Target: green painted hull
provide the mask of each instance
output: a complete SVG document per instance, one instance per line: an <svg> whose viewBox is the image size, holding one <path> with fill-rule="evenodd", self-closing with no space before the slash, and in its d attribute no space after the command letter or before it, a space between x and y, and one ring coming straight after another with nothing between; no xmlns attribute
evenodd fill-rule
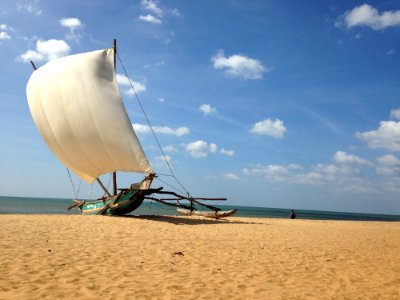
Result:
<svg viewBox="0 0 400 300"><path fill-rule="evenodd" d="M132 190L127 192L119 194L118 195L101 200L86 202L79 207L83 215L84 214L90 214L113 215L122 215L127 214L136 209L141 205L144 199L144 195L138 190Z"/></svg>

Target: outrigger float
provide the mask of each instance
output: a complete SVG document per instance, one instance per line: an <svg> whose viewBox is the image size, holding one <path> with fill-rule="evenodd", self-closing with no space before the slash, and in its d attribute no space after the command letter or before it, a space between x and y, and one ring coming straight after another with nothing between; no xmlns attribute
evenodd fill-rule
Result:
<svg viewBox="0 0 400 300"><path fill-rule="evenodd" d="M163 191L162 187L154 189L150 186L157 175L150 165L129 118L120 94L115 72L117 55L116 40L114 40L114 47L107 49L73 55L53 60L38 68L31 62L34 70L27 84L27 95L29 107L35 124L44 140L55 155L65 166L79 177L89 183L97 182L104 191L104 196L94 201L75 199L68 209L79 208L83 214L116 215L125 215L137 209L145 199L176 207L179 213L186 215L199 215L194 206L202 206L212 211L202 215L217 218L232 215L236 210L223 213L217 207L203 203L203 201L227 200L224 198L200 198L182 195L169 191ZM127 188L117 189L117 171L132 172L145 174L144 180ZM111 172L113 180L113 192L108 191L98 176ZM166 158L165 160L172 176L177 180ZM182 204L182 201L188 201L189 205ZM135 93L141 107L140 101Z"/></svg>

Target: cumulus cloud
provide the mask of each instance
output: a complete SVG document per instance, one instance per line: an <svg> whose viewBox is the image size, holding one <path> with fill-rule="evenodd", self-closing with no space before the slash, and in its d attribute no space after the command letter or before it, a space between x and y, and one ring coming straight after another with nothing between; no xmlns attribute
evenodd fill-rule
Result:
<svg viewBox="0 0 400 300"><path fill-rule="evenodd" d="M394 119L400 119L400 108L396 109L391 110L390 115L391 118Z"/></svg>
<svg viewBox="0 0 400 300"><path fill-rule="evenodd" d="M6 24L0 24L0 41L10 40L11 38L9 32L13 30L13 28Z"/></svg>
<svg viewBox="0 0 400 300"><path fill-rule="evenodd" d="M179 17L181 16L181 14L177 8L172 8L174 9L169 10L169 13L174 16Z"/></svg>
<svg viewBox="0 0 400 300"><path fill-rule="evenodd" d="M12 29L9 25L5 24L0 24L0 30L11 30Z"/></svg>
<svg viewBox="0 0 400 300"><path fill-rule="evenodd" d="M280 119L273 120L269 118L264 120L263 120L254 124L250 131L252 133L262 135L266 135L271 136L275 138L283 138L284 135L287 130L287 129L284 125L283 121L279 120Z"/></svg>
<svg viewBox="0 0 400 300"><path fill-rule="evenodd" d="M165 157L163 156L158 156L154 157L154 159L156 163L157 166L161 165L161 163L165 163L167 161L171 166L172 162L172 157L167 155Z"/></svg>
<svg viewBox="0 0 400 300"><path fill-rule="evenodd" d="M228 76L241 78L247 80L262 79L262 74L271 70L263 66L262 62L256 59L251 58L243 55L237 54L227 57L225 56L224 52L221 50L211 58L211 63L212 61L214 69L223 69Z"/></svg>
<svg viewBox="0 0 400 300"><path fill-rule="evenodd" d="M153 24L162 24L162 23L161 19L158 18L152 15L148 14L149 15L140 15L138 18L139 20Z"/></svg>
<svg viewBox="0 0 400 300"><path fill-rule="evenodd" d="M200 104L199 110L203 112L204 116L206 116L210 114L215 113L217 112L216 108L211 106L210 104L202 104L201 106Z"/></svg>
<svg viewBox="0 0 400 300"><path fill-rule="evenodd" d="M148 0L142 0L141 2L141 6L143 10L146 10L151 12L157 15L161 16L163 13L162 9L158 7L158 5L156 1Z"/></svg>
<svg viewBox="0 0 400 300"><path fill-rule="evenodd" d="M360 178L359 170L349 165L319 164L309 167L307 171L301 166L296 164L280 165L271 164L269 165L258 165L242 169L242 174L249 176L263 177L269 180L299 184L315 185L332 184L336 187L343 189L349 186L350 182L354 182ZM370 189L365 186L364 192ZM359 184L357 188L361 188Z"/></svg>
<svg viewBox="0 0 400 300"><path fill-rule="evenodd" d="M177 152L178 150L177 148L172 145L166 145L168 146L164 146L163 149L162 147L163 151L168 152Z"/></svg>
<svg viewBox="0 0 400 300"><path fill-rule="evenodd" d="M400 191L400 160L396 157L392 155L386 155L377 159L377 163L373 164L356 156L347 154L343 152L339 151L333 156L333 163L327 164L321 163L305 167L295 164L282 165L276 164L261 165L261 164L250 166L242 170L242 174L246 176L253 176L257 178L264 178L265 180L283 183L307 185L317 185L331 188L332 192L357 193L372 193L392 191ZM377 174L385 176L384 180L372 182L370 168L374 166ZM364 168L358 168L361 164Z"/></svg>
<svg viewBox="0 0 400 300"><path fill-rule="evenodd" d="M235 154L234 150L227 150L223 148L220 150L221 155L222 154L228 156L233 157Z"/></svg>
<svg viewBox="0 0 400 300"><path fill-rule="evenodd" d="M358 138L367 142L368 146L371 148L382 148L391 151L400 151L400 122L392 121L381 121L378 129L372 131L362 132L356 132L355 135Z"/></svg>
<svg viewBox="0 0 400 300"><path fill-rule="evenodd" d="M267 165L265 166L259 165L256 166L248 168L243 168L242 173L246 175L261 176L278 181L280 181L288 179L291 175L288 167L287 166L277 165Z"/></svg>
<svg viewBox="0 0 400 300"><path fill-rule="evenodd" d="M392 11L385 11L381 13L375 8L368 4L364 4L354 8L343 15L339 17L336 25L339 26L343 24L348 28L359 26L367 26L375 30L379 30L384 29L388 27L400 26L400 10Z"/></svg>
<svg viewBox="0 0 400 300"><path fill-rule="evenodd" d="M11 37L7 32L3 31L1 31L0 34L0 41L3 40L10 40L11 38Z"/></svg>
<svg viewBox="0 0 400 300"><path fill-rule="evenodd" d="M376 172L379 174L389 176L400 176L400 160L396 157L393 155L385 155L378 158L377 159L378 164L376 168Z"/></svg>
<svg viewBox="0 0 400 300"><path fill-rule="evenodd" d="M224 173L223 176L224 179L230 181L238 180L240 179L239 176L235 175L237 174L231 173Z"/></svg>
<svg viewBox="0 0 400 300"><path fill-rule="evenodd" d="M216 144L212 143L208 143L202 140L198 140L196 141L185 145L185 149L192 157L199 158L203 158L207 157L209 153L214 153L218 150L218 146Z"/></svg>
<svg viewBox="0 0 400 300"><path fill-rule="evenodd" d="M151 13L151 14L155 15L160 19L167 15L176 17L180 17L181 15L178 9L177 8L169 9L163 9L159 6L158 1L150 0L142 0L140 5L142 11L146 11Z"/></svg>
<svg viewBox="0 0 400 300"><path fill-rule="evenodd" d="M63 40L50 39L46 41L38 40L36 44L36 50L29 50L17 57L17 61L23 62L36 61L49 61L65 56L69 55L71 49L67 43Z"/></svg>
<svg viewBox="0 0 400 300"><path fill-rule="evenodd" d="M345 164L364 165L370 165L372 164L368 161L357 156L350 154L348 154L342 151L337 151L334 155L333 160L336 162L340 164Z"/></svg>
<svg viewBox="0 0 400 300"><path fill-rule="evenodd" d="M142 83L135 81L130 78L129 78L124 75L120 74L116 74L116 77L117 81L121 88L122 93L123 93L128 96L134 96L136 91L136 93L138 93L146 91L146 85Z"/></svg>
<svg viewBox="0 0 400 300"><path fill-rule="evenodd" d="M60 20L60 24L65 27L72 29L76 29L82 26L82 25L81 21L77 18L64 18Z"/></svg>
<svg viewBox="0 0 400 300"><path fill-rule="evenodd" d="M80 40L80 35L78 31L83 25L81 21L77 18L64 18L59 21L61 26L65 27L69 29L69 34L67 35L67 39L76 40L76 41Z"/></svg>
<svg viewBox="0 0 400 300"><path fill-rule="evenodd" d="M19 12L23 12L36 15L40 15L42 14L42 10L39 8L40 2L39 0L26 0L24 1L19 1L17 4L17 9Z"/></svg>
<svg viewBox="0 0 400 300"><path fill-rule="evenodd" d="M179 137L190 133L189 129L186 127L180 127L175 129L170 127L164 126L153 126L154 133L158 133L173 136L177 136ZM139 124L136 123L132 125L136 133L141 134L146 134L151 132L151 128L147 125Z"/></svg>

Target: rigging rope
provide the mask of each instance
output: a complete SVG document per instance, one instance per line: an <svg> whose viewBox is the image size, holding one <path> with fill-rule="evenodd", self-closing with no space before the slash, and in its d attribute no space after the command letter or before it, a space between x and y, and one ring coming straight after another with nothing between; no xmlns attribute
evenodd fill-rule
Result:
<svg viewBox="0 0 400 300"><path fill-rule="evenodd" d="M80 180L78 187L78 188L76 191L75 186L72 179L71 174L69 170L69 168L66 168L68 173L71 184L75 195L75 198L78 199L79 192L82 180Z"/></svg>
<svg viewBox="0 0 400 300"><path fill-rule="evenodd" d="M165 162L171 174L171 175L179 185L187 194L189 197L190 193L187 190L177 178L174 173L170 164L164 152L158 139L152 126L141 102L137 94L129 76L120 57L118 52L116 52L119 61L125 74L125 75L128 80L131 87L134 93L136 99L142 111L149 126L154 137L161 152Z"/></svg>
<svg viewBox="0 0 400 300"><path fill-rule="evenodd" d="M185 190L183 193L183 191L177 188L165 181L161 179L160 178L160 177L155 178L162 183L179 192L183 194L187 193L186 192ZM172 176L170 175L163 175L166 176Z"/></svg>

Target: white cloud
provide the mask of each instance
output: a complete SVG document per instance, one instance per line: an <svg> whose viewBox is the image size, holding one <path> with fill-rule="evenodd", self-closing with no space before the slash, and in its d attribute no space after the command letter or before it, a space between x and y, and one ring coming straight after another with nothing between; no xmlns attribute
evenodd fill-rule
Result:
<svg viewBox="0 0 400 300"><path fill-rule="evenodd" d="M65 56L69 54L71 50L69 46L66 42L62 40L50 39L51 40L43 41L37 41L36 49L37 51L45 56L47 60L52 60Z"/></svg>
<svg viewBox="0 0 400 300"><path fill-rule="evenodd" d="M74 29L78 28L83 25L82 24L81 21L77 18L64 18L60 20L60 24L65 27L72 29Z"/></svg>
<svg viewBox="0 0 400 300"><path fill-rule="evenodd" d="M155 133L165 134L166 135L179 136L179 137L190 133L189 129L186 127L181 127L174 129L169 127L163 126L153 126L153 129ZM133 127L136 133L141 134L146 134L151 132L151 128L147 125L139 124L132 124Z"/></svg>
<svg viewBox="0 0 400 300"><path fill-rule="evenodd" d="M345 165L338 166L333 164L327 164L329 165L323 164L318 164L313 168L316 172L320 173L331 176L329 177L327 177L331 179L334 177L330 177L332 176L348 174L350 174L357 170L349 166Z"/></svg>
<svg viewBox="0 0 400 300"><path fill-rule="evenodd" d="M274 120L273 120L269 118L264 120L263 120L254 124L250 131L252 133L271 136L275 138L282 138L287 130L282 121L278 119Z"/></svg>
<svg viewBox="0 0 400 300"><path fill-rule="evenodd" d="M163 14L162 9L158 7L157 2L152 0L142 0L141 3L141 5L142 9L150 11L160 16Z"/></svg>
<svg viewBox="0 0 400 300"><path fill-rule="evenodd" d="M163 151L168 152L177 152L178 150L177 148L171 145L166 145L168 146L164 146L163 149L162 147Z"/></svg>
<svg viewBox="0 0 400 300"><path fill-rule="evenodd" d="M391 110L390 115L391 118L396 119L400 119L400 108L396 109Z"/></svg>
<svg viewBox="0 0 400 300"><path fill-rule="evenodd" d="M358 26L367 26L375 30L380 30L389 27L400 26L400 10L394 11L385 11L381 13L375 8L367 4L364 4L347 11L344 15L340 17L340 23L343 22L347 28Z"/></svg>
<svg viewBox="0 0 400 300"><path fill-rule="evenodd" d="M365 165L371 165L371 163L366 160L354 155L345 153L346 152L341 151L337 151L332 159L336 162L340 164L346 164Z"/></svg>
<svg viewBox="0 0 400 300"><path fill-rule="evenodd" d="M333 164L320 164L310 167L310 170L304 172L302 166L296 164L282 165L277 165L271 164L266 166L258 165L243 169L243 175L261 176L275 181L283 181L291 183L310 184L321 184L329 182L346 183L350 178L354 178L358 174L358 170L346 165L342 165L338 166Z"/></svg>
<svg viewBox="0 0 400 300"><path fill-rule="evenodd" d="M158 2L159 1L149 0L142 0L141 3L141 8L143 11L147 11L157 16L159 20L165 16L163 15L167 15L176 17L180 17L181 15L178 9L176 8L163 10L163 9L159 7Z"/></svg>
<svg viewBox="0 0 400 300"><path fill-rule="evenodd" d="M226 74L230 76L235 77L246 79L262 79L262 74L271 70L264 67L261 61L243 55L237 54L227 57L225 57L224 53L221 49L216 55L211 58L211 60L215 69L224 69Z"/></svg>
<svg viewBox="0 0 400 300"><path fill-rule="evenodd" d="M377 159L377 160L380 165L391 166L399 166L400 164L400 160L396 157L393 155L385 155L378 158Z"/></svg>
<svg viewBox="0 0 400 300"><path fill-rule="evenodd" d="M177 8L176 8L169 10L169 13L174 16L179 17L181 16L181 14Z"/></svg>
<svg viewBox="0 0 400 300"><path fill-rule="evenodd" d="M165 157L163 156L158 156L154 158L157 163L158 166L159 164L160 163L164 163L166 161L170 164L172 164L172 157L167 155Z"/></svg>
<svg viewBox="0 0 400 300"><path fill-rule="evenodd" d="M376 172L379 174L389 176L400 176L400 160L396 157L393 155L385 155L378 158L377 159L378 165L376 168Z"/></svg>
<svg viewBox="0 0 400 300"><path fill-rule="evenodd" d="M358 138L367 142L369 147L374 148L381 148L386 149L390 151L400 151L400 122L390 121L381 121L378 129L376 130L364 132L356 132L355 136Z"/></svg>
<svg viewBox="0 0 400 300"><path fill-rule="evenodd" d="M160 24L162 23L161 19L159 19L152 15L149 14L145 16L141 15L138 18L139 20L150 23L155 24Z"/></svg>
<svg viewBox="0 0 400 300"><path fill-rule="evenodd" d="M22 62L31 62L29 61L37 62L42 61L45 59L44 56L36 51L32 50L29 50L27 51L19 56L18 56L16 60Z"/></svg>
<svg viewBox="0 0 400 300"><path fill-rule="evenodd" d="M6 32L2 31L1 33L0 31L0 40L10 40L11 38L11 36Z"/></svg>
<svg viewBox="0 0 400 300"><path fill-rule="evenodd" d="M218 151L218 147L215 143L211 143L210 146L210 152L212 153L216 153Z"/></svg>
<svg viewBox="0 0 400 300"><path fill-rule="evenodd" d="M241 179L238 177L240 176L235 175L237 174L231 173L224 173L223 176L224 179L227 180L232 181Z"/></svg>
<svg viewBox="0 0 400 300"><path fill-rule="evenodd" d="M220 150L220 152L221 154L226 155L232 157L236 154L235 153L234 150L227 150L223 148Z"/></svg>
<svg viewBox="0 0 400 300"><path fill-rule="evenodd" d="M209 104L203 104L201 105L200 105L199 109L202 111L205 116L210 114L212 113L216 113L217 111L215 107L211 107L211 105Z"/></svg>
<svg viewBox="0 0 400 300"><path fill-rule="evenodd" d="M44 60L49 61L65 56L69 55L71 49L67 43L63 40L49 39L51 40L44 41L38 40L36 44L36 50L29 50L17 57L17 61L25 62L29 62L30 60L35 61L42 61Z"/></svg>
<svg viewBox="0 0 400 300"><path fill-rule="evenodd" d="M209 153L214 153L218 150L218 146L217 145L213 143L209 144L203 140L199 140L185 145L185 149L192 157L199 158L203 158L207 157Z"/></svg>
<svg viewBox="0 0 400 300"><path fill-rule="evenodd" d="M120 74L116 74L116 78L118 83L121 87L121 91L125 94L129 96L134 96L135 92L138 93L145 91L146 91L146 85L142 83L138 82L135 81L130 78L129 78L124 75ZM133 85L133 90L132 88Z"/></svg>
<svg viewBox="0 0 400 300"><path fill-rule="evenodd" d="M70 32L69 33L66 37L68 39L72 40L79 41L81 37L78 31L83 25L81 21L77 18L64 18L59 21L61 26L68 28Z"/></svg>
<svg viewBox="0 0 400 300"><path fill-rule="evenodd" d="M36 15L40 15L42 14L42 10L39 7L40 1L38 0L25 0L23 1L19 1L17 4L17 10L20 12L24 12Z"/></svg>
<svg viewBox="0 0 400 300"><path fill-rule="evenodd" d="M280 181L288 179L291 175L287 167L279 165L268 165L264 166L258 165L257 166L243 169L243 174L247 175L260 176L264 176L264 177L278 181Z"/></svg>
<svg viewBox="0 0 400 300"><path fill-rule="evenodd" d="M0 30L11 30L11 27L6 24L0 24Z"/></svg>

